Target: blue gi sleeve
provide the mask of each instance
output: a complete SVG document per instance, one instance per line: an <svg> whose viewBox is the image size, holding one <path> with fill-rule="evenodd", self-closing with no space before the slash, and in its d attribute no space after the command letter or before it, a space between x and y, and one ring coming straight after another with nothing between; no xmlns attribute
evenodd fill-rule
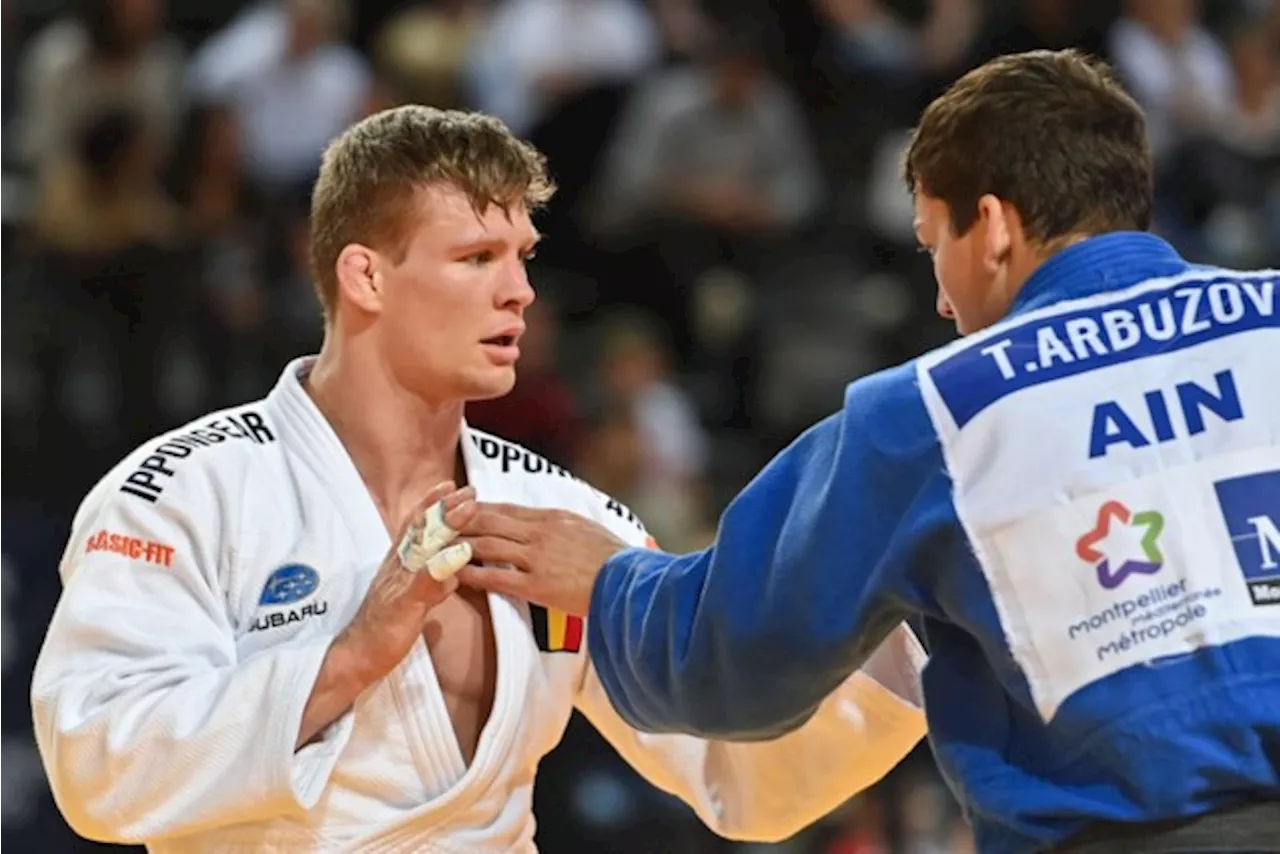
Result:
<svg viewBox="0 0 1280 854"><path fill-rule="evenodd" d="M643 549L624 550L606 564L595 583L588 626L591 659L611 702L628 724L642 731L670 731L737 740L771 739L803 724L826 696L848 677L907 614L922 607L922 587L911 580L912 567L928 560L924 548L939 517L938 501L949 502L938 444L909 364L864 379L848 387L844 410L815 425L771 461L724 511L713 546L684 556Z"/></svg>

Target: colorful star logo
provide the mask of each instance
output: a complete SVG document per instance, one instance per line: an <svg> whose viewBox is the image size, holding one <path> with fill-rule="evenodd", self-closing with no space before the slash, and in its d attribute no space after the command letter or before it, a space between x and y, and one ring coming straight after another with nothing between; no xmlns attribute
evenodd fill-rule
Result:
<svg viewBox="0 0 1280 854"><path fill-rule="evenodd" d="M1164 526L1163 515L1151 510L1134 514L1121 502L1112 500L1105 503L1098 510L1096 526L1077 541L1076 553L1083 561L1095 565L1099 584L1106 589L1116 589L1131 573L1154 574L1162 567L1164 559L1157 542ZM1113 527L1113 520L1119 524Z"/></svg>

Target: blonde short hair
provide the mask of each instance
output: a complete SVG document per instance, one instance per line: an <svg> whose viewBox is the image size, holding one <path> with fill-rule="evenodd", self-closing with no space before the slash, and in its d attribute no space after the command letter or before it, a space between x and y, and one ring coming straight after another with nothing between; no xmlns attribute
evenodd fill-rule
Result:
<svg viewBox="0 0 1280 854"><path fill-rule="evenodd" d="M402 259L414 224L411 212L416 191L433 186L450 186L464 193L479 215L495 204L505 210L519 203L533 211L551 199L556 189L547 171L545 157L531 145L516 138L500 120L478 113L408 105L379 112L353 125L327 148L312 195L310 255L314 284L326 317L332 317L337 289L335 266L343 247L359 242L389 253L395 259Z"/></svg>

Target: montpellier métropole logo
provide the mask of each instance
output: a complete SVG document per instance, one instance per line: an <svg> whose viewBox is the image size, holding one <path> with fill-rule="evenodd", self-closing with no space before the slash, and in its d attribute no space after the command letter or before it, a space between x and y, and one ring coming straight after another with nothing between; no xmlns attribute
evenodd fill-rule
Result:
<svg viewBox="0 0 1280 854"><path fill-rule="evenodd" d="M1120 501L1110 500L1099 508L1095 526L1076 542L1076 552L1080 559L1096 567L1098 583L1105 589L1114 589L1132 574L1153 574L1159 571L1165 561L1159 547L1159 538L1164 526L1164 519L1161 513L1151 510L1134 513Z"/></svg>

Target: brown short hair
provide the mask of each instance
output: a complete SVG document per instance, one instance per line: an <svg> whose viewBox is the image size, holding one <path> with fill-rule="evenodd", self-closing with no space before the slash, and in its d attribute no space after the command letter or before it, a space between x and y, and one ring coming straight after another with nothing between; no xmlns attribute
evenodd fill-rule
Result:
<svg viewBox="0 0 1280 854"><path fill-rule="evenodd" d="M998 57L964 75L927 107L911 138L904 162L904 176L913 193L917 188L946 204L958 235L966 233L976 219L978 198L989 193L1014 205L1020 213L1028 238L1046 243L1065 236L1149 228L1153 200L1153 170L1143 114L1134 100L1123 90L1106 65L1075 50L1052 51L1041 50Z"/></svg>
<svg viewBox="0 0 1280 854"><path fill-rule="evenodd" d="M495 204L504 209L523 202L532 212L550 199L556 189L548 174L544 156L532 146L516 138L499 119L477 113L409 105L378 112L351 126L326 149L312 195L310 257L315 286L326 317L332 316L337 288L335 265L344 246L362 242L402 259L413 223L411 208L416 191L433 186L451 186L463 192L479 215Z"/></svg>

